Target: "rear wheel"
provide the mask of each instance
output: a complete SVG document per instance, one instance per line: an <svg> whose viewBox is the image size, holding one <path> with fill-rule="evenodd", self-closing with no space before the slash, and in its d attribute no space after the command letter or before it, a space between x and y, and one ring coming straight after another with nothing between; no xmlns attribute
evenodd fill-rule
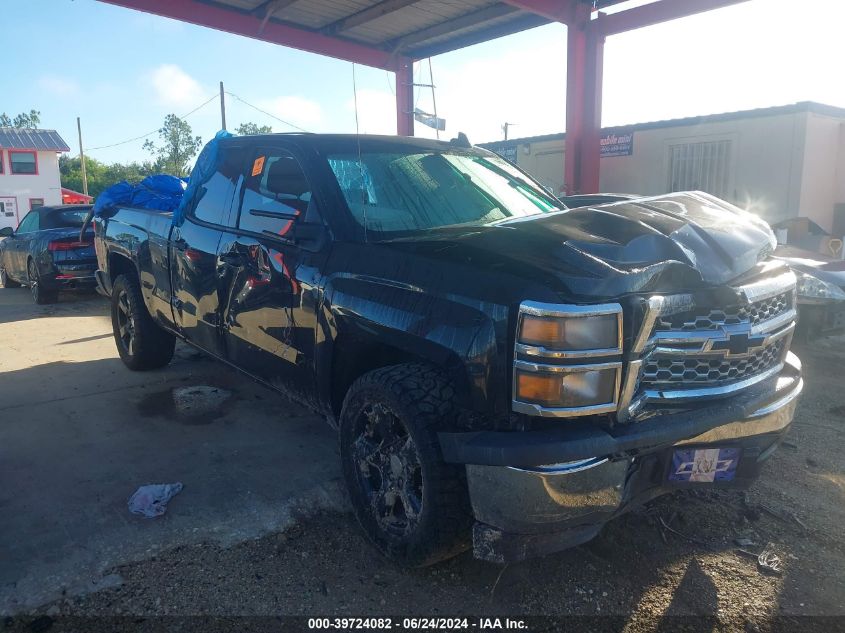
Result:
<svg viewBox="0 0 845 633"><path fill-rule="evenodd" d="M0 267L0 285L5 288L16 288L20 287L20 283L17 282L10 279L5 268Z"/></svg>
<svg viewBox="0 0 845 633"><path fill-rule="evenodd" d="M453 415L453 389L435 369L424 365L406 364L375 370L359 378L351 387L345 399L340 418L340 443L343 472L356 517L370 539L383 554L400 565L413 567L428 565L455 555L468 547L472 516L469 504L464 467L443 462L436 433Z"/></svg>
<svg viewBox="0 0 845 633"><path fill-rule="evenodd" d="M58 290L48 290L44 288L35 261L30 258L27 268L28 280L33 300L36 304L41 305L53 303L58 299Z"/></svg>
<svg viewBox="0 0 845 633"><path fill-rule="evenodd" d="M120 275L113 284L111 313L114 335L120 358L128 368L138 371L160 368L168 364L173 356L175 348L175 336L159 327L153 320L145 306L137 279L128 275Z"/></svg>

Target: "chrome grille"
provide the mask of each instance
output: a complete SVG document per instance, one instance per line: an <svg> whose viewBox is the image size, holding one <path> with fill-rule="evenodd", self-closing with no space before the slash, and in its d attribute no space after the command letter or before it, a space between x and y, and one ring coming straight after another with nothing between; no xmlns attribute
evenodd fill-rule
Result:
<svg viewBox="0 0 845 633"><path fill-rule="evenodd" d="M723 309L701 310L688 311L673 315L660 316L655 323L655 332L680 331L688 332L697 331L712 331L726 325L737 325L743 323L749 323L753 326L762 323L785 313L792 308L792 291L784 293L743 306L734 306Z"/></svg>
<svg viewBox="0 0 845 633"><path fill-rule="evenodd" d="M743 358L727 358L710 355L705 355L686 358L676 355L666 356L654 354L644 363L640 385L646 388L661 385L682 386L687 384L696 386L722 384L741 380L763 372L779 364L785 353L786 339L782 338L774 343Z"/></svg>

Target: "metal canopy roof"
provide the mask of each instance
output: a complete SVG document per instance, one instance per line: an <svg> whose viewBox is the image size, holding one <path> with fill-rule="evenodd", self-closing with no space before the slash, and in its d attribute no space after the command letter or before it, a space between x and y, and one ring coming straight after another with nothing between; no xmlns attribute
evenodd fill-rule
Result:
<svg viewBox="0 0 845 633"><path fill-rule="evenodd" d="M101 0L101 1L260 40L383 69L394 72L398 135L414 135L414 61L552 22L567 24L567 103L566 112L569 146L565 163L567 189L570 193L596 191L598 186L602 74L604 43L608 36L746 1L742 0L654 0L645 4L624 7L623 0ZM619 3L618 11L603 11Z"/></svg>
<svg viewBox="0 0 845 633"><path fill-rule="evenodd" d="M276 42L378 67L394 69L397 58L421 59L549 23L555 19L520 7L520 3L492 0L270 0L102 0L110 3L264 40ZM596 6L600 9L623 0L600 0ZM573 0L593 8L593 0ZM557 4L566 6L571 0Z"/></svg>
<svg viewBox="0 0 845 633"><path fill-rule="evenodd" d="M55 130L33 129L6 127L0 127L0 149L14 149L44 151L68 152L70 148L67 144Z"/></svg>

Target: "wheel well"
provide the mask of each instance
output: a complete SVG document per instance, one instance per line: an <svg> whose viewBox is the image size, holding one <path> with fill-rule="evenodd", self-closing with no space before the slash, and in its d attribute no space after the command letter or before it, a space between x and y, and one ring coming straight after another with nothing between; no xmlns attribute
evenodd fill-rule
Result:
<svg viewBox="0 0 845 633"><path fill-rule="evenodd" d="M131 260L123 255L113 253L109 255L109 275L112 283L122 274L128 274L137 275L137 271L135 266Z"/></svg>
<svg viewBox="0 0 845 633"><path fill-rule="evenodd" d="M405 351L378 342L366 342L348 338L335 340L332 367L331 396L331 405L334 416L339 417L345 396L353 382L361 376L375 369L392 365L411 362L426 362L425 360Z"/></svg>

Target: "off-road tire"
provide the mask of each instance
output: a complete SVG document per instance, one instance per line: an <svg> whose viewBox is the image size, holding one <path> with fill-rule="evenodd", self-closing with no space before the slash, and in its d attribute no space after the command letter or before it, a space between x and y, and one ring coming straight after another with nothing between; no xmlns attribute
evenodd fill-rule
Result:
<svg viewBox="0 0 845 633"><path fill-rule="evenodd" d="M0 268L0 285L4 288L16 288L20 287L20 283L11 279L8 274L5 268Z"/></svg>
<svg viewBox="0 0 845 633"><path fill-rule="evenodd" d="M121 359L128 368L134 371L142 371L160 368L168 364L173 356L175 348L175 336L158 326L153 320L144 303L137 277L130 275L119 275L113 285L111 299L111 315L115 342Z"/></svg>
<svg viewBox="0 0 845 633"><path fill-rule="evenodd" d="M58 290L48 290L43 287L34 259L29 259L27 265L27 272L28 282L34 303L38 305L44 305L54 303L58 300Z"/></svg>
<svg viewBox="0 0 845 633"><path fill-rule="evenodd" d="M456 555L469 547L472 518L464 467L443 462L436 432L447 426L454 417L454 389L436 368L420 364L402 364L374 370L357 379L346 394L339 421L342 469L356 518L373 544L389 559L403 567L423 567ZM376 410L389 412L393 420L399 422L413 442L401 442L405 454L416 453L421 494L414 496L421 501L418 512L405 533L400 535L384 527L385 518L395 513L395 502L392 510L378 515L376 497L381 493L372 489L369 472L374 461L360 459L359 438L369 446L384 446L384 439L379 443L365 437L373 418L366 413ZM376 463L393 464L394 456L386 460L373 458ZM394 473L388 479L396 482Z"/></svg>

